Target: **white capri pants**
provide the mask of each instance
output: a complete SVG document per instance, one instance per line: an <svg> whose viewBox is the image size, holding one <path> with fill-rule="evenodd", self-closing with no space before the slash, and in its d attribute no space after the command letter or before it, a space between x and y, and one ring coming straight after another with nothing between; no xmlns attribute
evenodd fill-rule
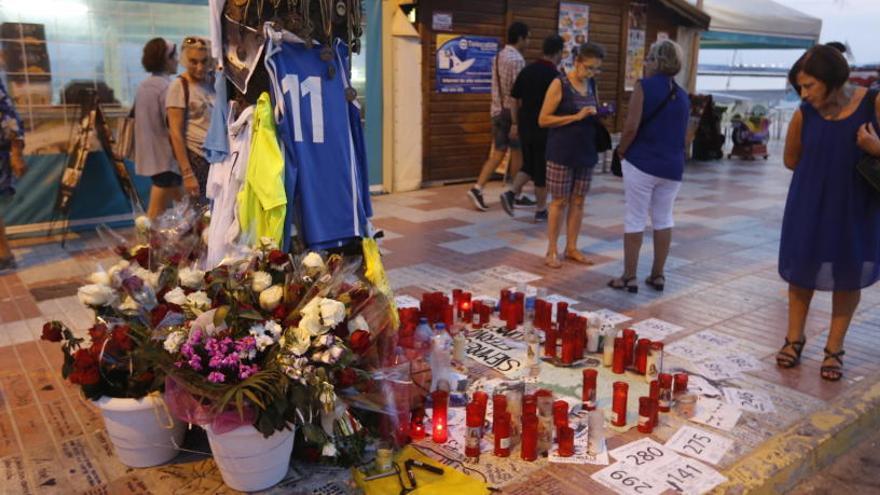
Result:
<svg viewBox="0 0 880 495"><path fill-rule="evenodd" d="M622 160L622 167L625 192L625 203L626 207L624 227L626 233L642 233L646 226L649 211L650 211L653 231L674 227L673 214L673 204L681 186L681 182L657 177L643 172L626 160Z"/></svg>

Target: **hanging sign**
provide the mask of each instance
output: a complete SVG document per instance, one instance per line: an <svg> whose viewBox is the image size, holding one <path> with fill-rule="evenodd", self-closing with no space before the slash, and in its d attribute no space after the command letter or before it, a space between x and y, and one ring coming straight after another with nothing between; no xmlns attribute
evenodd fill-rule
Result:
<svg viewBox="0 0 880 495"><path fill-rule="evenodd" d="M479 36L437 34L436 79L437 93L480 93L487 94L491 93L493 65L493 60L500 48L500 44L498 38Z"/></svg>
<svg viewBox="0 0 880 495"><path fill-rule="evenodd" d="M628 30L626 60L625 83L625 91L633 91L636 82L643 77L645 53L647 18L647 5L643 3L631 3L628 15Z"/></svg>
<svg viewBox="0 0 880 495"><path fill-rule="evenodd" d="M564 47L562 63L567 71L573 67L573 62L572 55L577 47L588 41L589 23L589 6L581 3L570 2L560 1L558 27L558 34L565 42Z"/></svg>

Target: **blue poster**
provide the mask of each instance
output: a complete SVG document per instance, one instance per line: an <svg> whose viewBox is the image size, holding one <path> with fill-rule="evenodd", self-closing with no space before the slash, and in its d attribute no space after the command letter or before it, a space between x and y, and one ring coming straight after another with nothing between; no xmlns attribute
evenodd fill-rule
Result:
<svg viewBox="0 0 880 495"><path fill-rule="evenodd" d="M441 93L491 93L491 88L493 65L493 60L499 49L500 45L498 38L479 36L437 34L436 79L437 91Z"/></svg>

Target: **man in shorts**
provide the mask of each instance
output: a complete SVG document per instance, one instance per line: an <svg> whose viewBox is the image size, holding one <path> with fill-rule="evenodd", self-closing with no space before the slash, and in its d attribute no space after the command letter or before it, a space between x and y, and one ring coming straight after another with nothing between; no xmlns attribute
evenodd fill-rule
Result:
<svg viewBox="0 0 880 495"><path fill-rule="evenodd" d="M522 146L523 167L500 197L502 207L512 217L515 202L523 187L530 180L534 182L536 193L536 203L535 222L547 221L546 153L547 130L538 126L538 118L548 87L558 75L557 67L561 60L565 42L559 35L553 34L544 39L542 50L543 56L523 69L517 77L511 95L518 100L519 116L518 114L519 134Z"/></svg>
<svg viewBox="0 0 880 495"><path fill-rule="evenodd" d="M510 95L518 73L525 67L525 60L522 54L527 47L529 30L527 25L521 22L513 22L508 28L506 45L497 55L493 63L491 111L493 140L494 146L487 161L483 165L477 183L468 191L468 195L476 208L481 211L489 210L483 198L483 188L488 182L492 174L502 161L506 152L510 149L511 155L508 176L513 178L519 170L522 162L519 138L518 123L518 102ZM518 204L533 205L535 202L518 200Z"/></svg>

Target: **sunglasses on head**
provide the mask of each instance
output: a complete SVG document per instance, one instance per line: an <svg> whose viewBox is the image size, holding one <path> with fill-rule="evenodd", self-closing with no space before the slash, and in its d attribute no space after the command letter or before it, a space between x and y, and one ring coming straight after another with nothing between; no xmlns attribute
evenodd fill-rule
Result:
<svg viewBox="0 0 880 495"><path fill-rule="evenodd" d="M203 46L207 46L207 45L206 41L202 38L196 37L186 37L184 40L183 45L186 46L196 45L197 44Z"/></svg>

